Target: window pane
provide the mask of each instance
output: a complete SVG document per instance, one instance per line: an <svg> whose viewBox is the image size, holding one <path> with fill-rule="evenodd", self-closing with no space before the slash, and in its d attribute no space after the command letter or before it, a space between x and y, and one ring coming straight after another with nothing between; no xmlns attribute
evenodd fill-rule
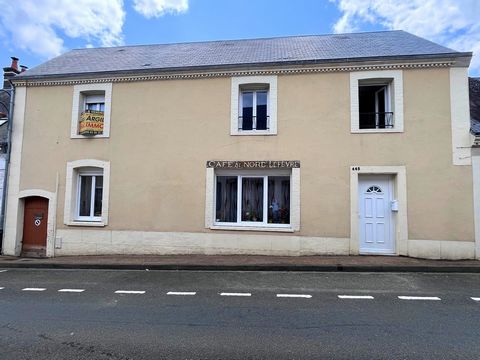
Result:
<svg viewBox="0 0 480 360"><path fill-rule="evenodd" d="M103 176L96 176L95 185L95 195L94 202L95 200L94 207L94 216L99 217L103 216L102 215L102 206L103 186Z"/></svg>
<svg viewBox="0 0 480 360"><path fill-rule="evenodd" d="M290 177L286 176L270 176L268 179L268 223L281 224L290 224Z"/></svg>
<svg viewBox="0 0 480 360"><path fill-rule="evenodd" d="M217 176L216 197L216 222L237 222L237 176Z"/></svg>
<svg viewBox="0 0 480 360"><path fill-rule="evenodd" d="M257 130L265 130L268 128L267 113L267 91L260 91L256 93L257 95L256 117L257 122L256 127Z"/></svg>
<svg viewBox="0 0 480 360"><path fill-rule="evenodd" d="M241 122L242 126L241 129L244 130L252 130L253 126L253 92L243 92L242 95L242 117Z"/></svg>
<svg viewBox="0 0 480 360"><path fill-rule="evenodd" d="M86 110L102 111L103 113L104 109L104 103L87 103L86 106Z"/></svg>
<svg viewBox="0 0 480 360"><path fill-rule="evenodd" d="M91 208L92 181L92 176L80 176L80 191L79 202L80 200L79 207L79 216L91 216L90 212Z"/></svg>
<svg viewBox="0 0 480 360"><path fill-rule="evenodd" d="M242 221L263 222L263 178L242 178Z"/></svg>

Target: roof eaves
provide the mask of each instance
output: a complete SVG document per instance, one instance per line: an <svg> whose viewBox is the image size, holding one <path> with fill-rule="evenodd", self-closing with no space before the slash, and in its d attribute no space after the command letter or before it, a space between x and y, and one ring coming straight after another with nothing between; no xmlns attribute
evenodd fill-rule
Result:
<svg viewBox="0 0 480 360"><path fill-rule="evenodd" d="M149 68L107 71L56 74L34 75L28 75L28 71L15 77L12 81L14 82L28 80L58 79L99 76L108 76L162 73L202 71L204 72L211 71L221 71L242 70L256 68L292 66L331 64L346 64L366 62L375 62L379 63L387 61L400 61L409 60L413 61L428 60L444 60L451 61L458 58L472 58L472 52L454 52L450 53L430 54L386 56L364 57L302 60L248 63L240 63L184 67Z"/></svg>

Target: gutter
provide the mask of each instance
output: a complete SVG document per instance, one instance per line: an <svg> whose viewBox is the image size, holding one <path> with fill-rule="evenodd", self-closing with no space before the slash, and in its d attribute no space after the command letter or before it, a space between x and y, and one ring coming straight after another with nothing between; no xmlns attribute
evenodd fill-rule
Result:
<svg viewBox="0 0 480 360"><path fill-rule="evenodd" d="M5 172L3 182L3 194L1 208L2 238L0 239L2 244L2 248L0 250L1 251L3 247L3 237L5 233L6 217L5 215L7 198L8 179L10 164L11 144L11 140L13 117L14 104L15 88L13 83L10 79L11 88L9 92L10 98L10 104L7 125L7 154L5 162Z"/></svg>

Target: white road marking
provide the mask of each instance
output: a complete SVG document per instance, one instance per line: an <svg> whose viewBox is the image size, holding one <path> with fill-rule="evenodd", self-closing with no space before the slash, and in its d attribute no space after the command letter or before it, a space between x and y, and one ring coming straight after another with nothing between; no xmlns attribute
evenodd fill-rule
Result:
<svg viewBox="0 0 480 360"><path fill-rule="evenodd" d="M222 292L221 294L220 292L220 296L231 296L246 297L250 297L251 295L251 293L234 293Z"/></svg>
<svg viewBox="0 0 480 360"><path fill-rule="evenodd" d="M438 297L430 297L412 296L398 296L399 299L404 300L427 300L438 301L442 299Z"/></svg>
<svg viewBox="0 0 480 360"><path fill-rule="evenodd" d="M277 294L276 297L281 298L311 298L312 296L313 295L303 294Z"/></svg>
<svg viewBox="0 0 480 360"><path fill-rule="evenodd" d="M76 293L80 293L86 291L83 289L61 289L57 291L59 292Z"/></svg>
<svg viewBox="0 0 480 360"><path fill-rule="evenodd" d="M374 297L373 296L361 295L338 295L338 298L343 299L374 299Z"/></svg>
<svg viewBox="0 0 480 360"><path fill-rule="evenodd" d="M3 290L4 288L5 287L0 287L0 290Z"/></svg>
<svg viewBox="0 0 480 360"><path fill-rule="evenodd" d="M0 270L0 273L9 271L7 270Z"/></svg>
<svg viewBox="0 0 480 360"><path fill-rule="evenodd" d="M139 291L123 290L118 290L114 292L117 294L145 294L145 291Z"/></svg>
<svg viewBox="0 0 480 360"><path fill-rule="evenodd" d="M166 293L168 294L166 295L170 295L185 296L192 296L196 295L196 292L182 292L170 291Z"/></svg>
<svg viewBox="0 0 480 360"><path fill-rule="evenodd" d="M480 297L471 297L472 300L476 301L480 301Z"/></svg>
<svg viewBox="0 0 480 360"><path fill-rule="evenodd" d="M45 288L23 288L22 291L44 291L47 289Z"/></svg>

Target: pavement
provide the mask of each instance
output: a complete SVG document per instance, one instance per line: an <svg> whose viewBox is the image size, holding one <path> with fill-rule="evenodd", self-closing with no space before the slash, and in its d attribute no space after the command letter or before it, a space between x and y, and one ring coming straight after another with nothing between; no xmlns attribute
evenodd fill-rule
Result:
<svg viewBox="0 0 480 360"><path fill-rule="evenodd" d="M242 255L182 255L160 256L137 256L119 255L117 256L69 256L50 258L24 258L5 256L0 256L0 268L36 268L69 269L98 269L163 270L254 271L317 271L374 272L435 272L480 273L480 261L476 260L431 260L392 256L264 256Z"/></svg>
<svg viewBox="0 0 480 360"><path fill-rule="evenodd" d="M353 359L366 360L467 359L478 360L480 356L480 274L311 272L173 271L38 269L0 269L0 359L5 360L16 359L57 360L197 359Z"/></svg>

